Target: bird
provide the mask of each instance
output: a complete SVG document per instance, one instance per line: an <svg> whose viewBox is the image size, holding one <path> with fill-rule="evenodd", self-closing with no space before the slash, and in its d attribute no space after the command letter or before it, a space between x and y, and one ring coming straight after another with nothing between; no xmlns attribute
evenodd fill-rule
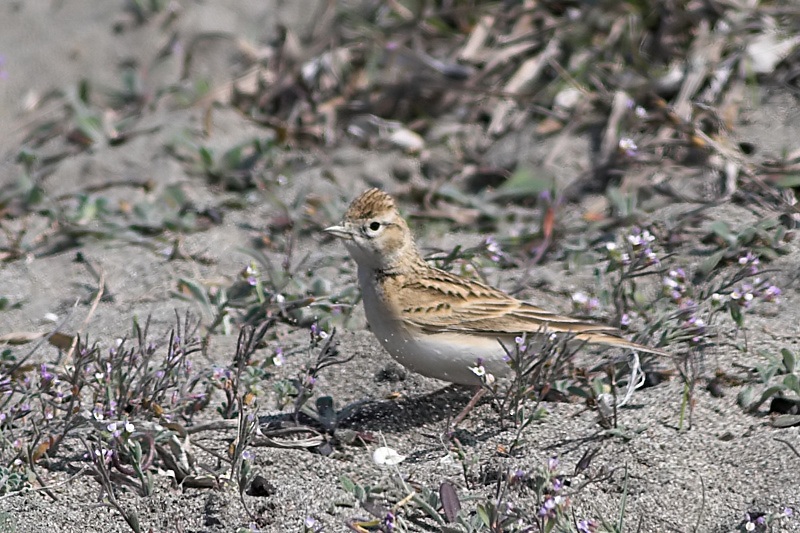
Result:
<svg viewBox="0 0 800 533"><path fill-rule="evenodd" d="M341 239L357 265L357 275L367 320L370 328L385 350L399 363L413 372L455 384L473 386L481 384L481 370L499 379L511 374L507 353L500 344L512 342L521 335L533 336L544 333L571 333L579 341L665 355L662 351L627 340L617 328L555 313L521 300L477 280L465 278L431 266L422 257L409 227L391 195L372 187L352 201L340 224L325 228L324 232Z"/></svg>

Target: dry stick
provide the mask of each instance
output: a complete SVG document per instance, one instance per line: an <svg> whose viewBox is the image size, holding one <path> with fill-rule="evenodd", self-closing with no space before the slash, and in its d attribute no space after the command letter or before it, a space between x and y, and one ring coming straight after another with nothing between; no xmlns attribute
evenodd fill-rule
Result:
<svg viewBox="0 0 800 533"><path fill-rule="evenodd" d="M234 429L238 427L238 422L235 420L223 420L185 428L186 434L192 434L207 431L213 431Z"/></svg>
<svg viewBox="0 0 800 533"><path fill-rule="evenodd" d="M490 35L490 31L494 24L496 18L492 15L484 15L475 26L465 45L459 53L459 57L463 60L473 62L479 58L479 51L484 47L486 42Z"/></svg>
<svg viewBox="0 0 800 533"><path fill-rule="evenodd" d="M101 299L104 293L105 281L105 274L104 269L100 268L97 292L87 315L75 335L67 355L67 359L72 358L80 336L86 327L94 314Z"/></svg>
<svg viewBox="0 0 800 533"><path fill-rule="evenodd" d="M706 503L706 491L704 481L702 475L698 474L701 484L701 492L702 498L701 503L701 507L698 514L697 521L693 529L693 533L698 531L705 507Z"/></svg>
<svg viewBox="0 0 800 533"><path fill-rule="evenodd" d="M72 315L79 302L78 298L67 316L58 323L56 325L54 329L48 334L44 336L32 347L30 351L6 371L7 375L13 375L37 350L65 325Z"/></svg>
<svg viewBox="0 0 800 533"><path fill-rule="evenodd" d="M628 106L631 99L629 95L625 92L620 90L616 92L613 99L611 112L607 122L601 145L600 152L597 159L597 163L604 166L610 163L619 146L619 127L622 120L628 112Z"/></svg>
<svg viewBox="0 0 800 533"><path fill-rule="evenodd" d="M561 52L561 40L557 37L553 37L543 51L538 55L525 61L519 68L505 86L504 90L513 96L529 89L538 78L545 68ZM492 116L488 130L489 134L500 134L505 128L506 115L513 109L515 103L509 99L499 103Z"/></svg>
<svg viewBox="0 0 800 533"><path fill-rule="evenodd" d="M790 442L783 439L777 437L773 439L784 444L789 447L792 452L799 458L800 458L800 453Z"/></svg>

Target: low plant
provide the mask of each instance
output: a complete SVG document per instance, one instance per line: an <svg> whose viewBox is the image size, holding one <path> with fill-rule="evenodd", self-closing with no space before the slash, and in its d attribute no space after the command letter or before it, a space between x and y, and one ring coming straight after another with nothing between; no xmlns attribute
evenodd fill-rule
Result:
<svg viewBox="0 0 800 533"><path fill-rule="evenodd" d="M753 385L747 385L739 393L737 399L740 406L750 412L755 412L768 400L784 399L788 402L800 406L800 368L797 364L797 356L788 349L783 348L778 356L763 350L759 352L767 361L762 364L755 365L756 378L761 385L760 395ZM791 425L800 423L800 415L786 413L774 421L775 425ZM783 376L778 382L774 379L779 376Z"/></svg>

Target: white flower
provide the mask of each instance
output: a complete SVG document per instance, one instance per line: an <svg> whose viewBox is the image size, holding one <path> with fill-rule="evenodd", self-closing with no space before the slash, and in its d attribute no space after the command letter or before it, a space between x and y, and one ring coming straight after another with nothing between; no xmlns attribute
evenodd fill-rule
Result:
<svg viewBox="0 0 800 533"><path fill-rule="evenodd" d="M605 245L606 249L609 251L613 251L617 249L617 246L615 242L607 242Z"/></svg>
<svg viewBox="0 0 800 533"><path fill-rule="evenodd" d="M679 284L676 280L670 277L664 277L663 280L663 285L670 288L677 288Z"/></svg>
<svg viewBox="0 0 800 533"><path fill-rule="evenodd" d="M384 446L374 450L372 457L376 465L383 466L387 465L389 466L393 466L398 464L405 460L406 456L400 455L395 449Z"/></svg>
<svg viewBox="0 0 800 533"><path fill-rule="evenodd" d="M126 422L125 424L125 428L124 428L126 433L131 434L134 432L135 428L134 424L133 424L130 422Z"/></svg>
<svg viewBox="0 0 800 533"><path fill-rule="evenodd" d="M621 138L619 141L619 149L626 153L626 155L631 156L635 155L638 148L634 140L630 138Z"/></svg>
<svg viewBox="0 0 800 533"><path fill-rule="evenodd" d="M581 305L586 305L589 301L589 297L585 294L581 292L579 292L572 295L572 299L574 303Z"/></svg>
<svg viewBox="0 0 800 533"><path fill-rule="evenodd" d="M485 376L486 375L486 371L484 366L483 365L479 365L474 367L470 367L470 369L476 376L481 377Z"/></svg>

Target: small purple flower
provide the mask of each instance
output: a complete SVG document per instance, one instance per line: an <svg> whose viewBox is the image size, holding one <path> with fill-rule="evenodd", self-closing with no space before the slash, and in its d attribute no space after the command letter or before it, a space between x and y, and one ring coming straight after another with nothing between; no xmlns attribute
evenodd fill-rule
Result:
<svg viewBox="0 0 800 533"><path fill-rule="evenodd" d="M790 518L793 516L793 509L789 507L785 507L787 508L784 508L783 513L785 517Z"/></svg>
<svg viewBox="0 0 800 533"><path fill-rule="evenodd" d="M490 257L493 262L499 262L503 258L504 254L500 245L495 238L491 237L487 237L484 241L484 245L489 253Z"/></svg>
<svg viewBox="0 0 800 533"><path fill-rule="evenodd" d="M559 492L563 487L563 480L559 477L555 477L557 478L554 478L552 483L554 492Z"/></svg>
<svg viewBox="0 0 800 533"><path fill-rule="evenodd" d="M111 433L112 437L117 438L121 436L122 432L122 428L120 424L116 422L111 422L113 423L108 424L107 429Z"/></svg>
<svg viewBox="0 0 800 533"><path fill-rule="evenodd" d="M548 512L546 508L545 510L545 507L540 507L540 508L537 513L540 517L544 517L547 516Z"/></svg>
<svg viewBox="0 0 800 533"><path fill-rule="evenodd" d="M45 363L40 364L40 377L43 383L48 383L52 382L55 376L50 372L49 372Z"/></svg>
<svg viewBox="0 0 800 533"><path fill-rule="evenodd" d="M743 266L750 265L758 265L760 261L758 257L753 254L752 252L748 251L746 255L739 258L738 263Z"/></svg>
<svg viewBox="0 0 800 533"><path fill-rule="evenodd" d="M277 347L275 350L275 354L273 355L272 362L274 366L281 366L285 363L285 359L282 347Z"/></svg>
<svg viewBox="0 0 800 533"><path fill-rule="evenodd" d="M651 244L656 238L647 229L643 230L634 226L631 229L627 237L628 242L635 248L644 248Z"/></svg>
<svg viewBox="0 0 800 533"><path fill-rule="evenodd" d="M633 139L627 137L619 139L619 149L628 157L633 157L637 155L638 151L638 147Z"/></svg>
<svg viewBox="0 0 800 533"><path fill-rule="evenodd" d="M386 515L384 519L384 527L385 525L387 531L393 531L395 527L395 516L390 510Z"/></svg>
<svg viewBox="0 0 800 533"><path fill-rule="evenodd" d="M655 252L650 248L646 248L642 254L644 258L647 266L660 265L660 260Z"/></svg>
<svg viewBox="0 0 800 533"><path fill-rule="evenodd" d="M620 318L620 325L624 327L625 327L629 326L631 322L631 318L629 314L627 313L623 313L623 314Z"/></svg>
<svg viewBox="0 0 800 533"><path fill-rule="evenodd" d="M781 294L781 289L774 285L770 285L764 291L761 296L764 301L771 302L775 302L779 301L779 298Z"/></svg>
<svg viewBox="0 0 800 533"><path fill-rule="evenodd" d="M548 459L548 470L553 471L557 470L557 469L559 465L559 461L557 456L553 456Z"/></svg>

